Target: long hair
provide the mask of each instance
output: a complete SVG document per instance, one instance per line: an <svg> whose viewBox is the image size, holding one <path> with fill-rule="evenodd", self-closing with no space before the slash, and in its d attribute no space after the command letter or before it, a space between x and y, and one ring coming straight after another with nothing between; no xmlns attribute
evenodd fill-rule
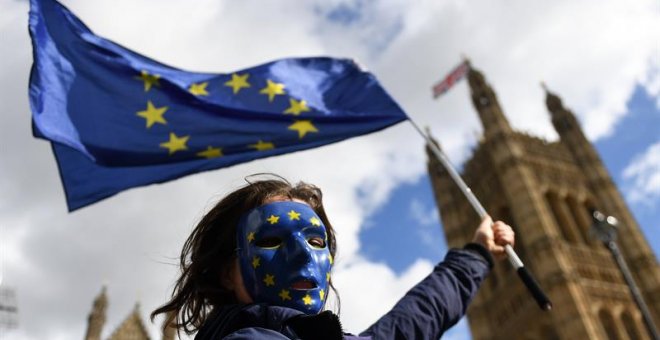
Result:
<svg viewBox="0 0 660 340"><path fill-rule="evenodd" d="M181 252L180 261L181 274L177 280L169 301L151 313L151 321L159 314L166 314L165 325L171 325L190 334L194 333L203 325L213 308L224 305L237 303L234 292L225 288L221 283L222 278L227 276L236 258L236 230L240 217L246 212L265 203L270 199L277 196L301 200L310 205L326 226L329 250L334 259L336 252L336 240L334 231L327 217L322 202L322 192L317 186L301 182L293 186L283 178L260 180L252 182L246 177L248 184L224 197L200 220L186 241ZM330 287L340 301L336 291L330 279Z"/></svg>

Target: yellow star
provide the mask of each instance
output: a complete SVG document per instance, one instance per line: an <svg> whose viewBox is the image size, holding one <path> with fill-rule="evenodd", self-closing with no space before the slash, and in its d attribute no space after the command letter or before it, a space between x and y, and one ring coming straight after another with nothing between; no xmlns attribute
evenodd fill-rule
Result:
<svg viewBox="0 0 660 340"><path fill-rule="evenodd" d="M218 157L223 156L221 148L214 148L210 146L208 146L206 150L197 153L196 155L200 157L204 157L208 159L214 158Z"/></svg>
<svg viewBox="0 0 660 340"><path fill-rule="evenodd" d="M252 265L255 270L258 266L259 268L260 262L260 258L256 256L254 256L252 261Z"/></svg>
<svg viewBox="0 0 660 340"><path fill-rule="evenodd" d="M289 300L291 300L290 294L288 290L282 289L280 293L278 294L280 298L284 301Z"/></svg>
<svg viewBox="0 0 660 340"><path fill-rule="evenodd" d="M259 91L260 94L267 94L269 99L269 102L272 102L275 96L278 95L282 95L285 93L284 90L284 84L272 82L269 78L267 81L267 86Z"/></svg>
<svg viewBox="0 0 660 340"><path fill-rule="evenodd" d="M278 223L279 219L279 216L271 215L267 220L271 225L274 224Z"/></svg>
<svg viewBox="0 0 660 340"><path fill-rule="evenodd" d="M146 127L149 128L154 124L157 123L163 124L167 124L166 120L163 117L164 114L168 109L167 105L159 108L156 108L151 101L148 101L146 110L137 112L137 115L146 119Z"/></svg>
<svg viewBox="0 0 660 340"><path fill-rule="evenodd" d="M325 293L323 289L321 289L319 293L320 300L324 300Z"/></svg>
<svg viewBox="0 0 660 340"><path fill-rule="evenodd" d="M316 127L312 124L310 120L298 120L288 127L289 130L293 130L298 131L299 137L301 140L308 132L313 132L317 133L318 131Z"/></svg>
<svg viewBox="0 0 660 340"><path fill-rule="evenodd" d="M333 259L332 255L329 255L328 258L330 264L332 265L334 260Z"/></svg>
<svg viewBox="0 0 660 340"><path fill-rule="evenodd" d="M312 297L308 294L301 298L305 305L310 305L312 304L314 300L313 301Z"/></svg>
<svg viewBox="0 0 660 340"><path fill-rule="evenodd" d="M147 92L153 87L151 86L160 86L159 81L160 75L154 74L149 74L146 70L142 70L140 76L134 77L137 79L141 79L144 83L144 91Z"/></svg>
<svg viewBox="0 0 660 340"><path fill-rule="evenodd" d="M265 278L263 280L266 286L271 286L275 285L274 276L275 275L266 274Z"/></svg>
<svg viewBox="0 0 660 340"><path fill-rule="evenodd" d="M255 232L249 232L247 238L248 242L252 242L255 238Z"/></svg>
<svg viewBox="0 0 660 340"><path fill-rule="evenodd" d="M290 107L284 111L284 114L288 114L299 115L303 112L307 112L311 110L307 107L306 102L307 101L302 100L298 101L292 98L290 98Z"/></svg>
<svg viewBox="0 0 660 340"><path fill-rule="evenodd" d="M314 226L319 226L321 225L321 221L317 218L316 217L312 217L310 220L310 223Z"/></svg>
<svg viewBox="0 0 660 340"><path fill-rule="evenodd" d="M249 75L247 72L246 74L240 75L236 74L232 74L232 79L229 81L225 82L225 86L227 86L232 87L233 93L236 94L240 91L241 88L248 88L251 86L250 85L247 81Z"/></svg>
<svg viewBox="0 0 660 340"><path fill-rule="evenodd" d="M293 210L292 210L286 214L289 216L290 220L300 220L300 213L297 212Z"/></svg>
<svg viewBox="0 0 660 340"><path fill-rule="evenodd" d="M160 147L168 149L170 156L177 151L184 150L188 150L186 144L190 136L186 136L180 137L176 136L174 133L170 133L169 140L168 142L164 142L160 144Z"/></svg>
<svg viewBox="0 0 660 340"><path fill-rule="evenodd" d="M258 144L252 144L248 146L255 149L258 151L264 151L272 149L275 147L273 143L269 142L264 142L261 140L260 140L256 143Z"/></svg>
<svg viewBox="0 0 660 340"><path fill-rule="evenodd" d="M208 96L208 93L206 89L208 82L204 82L202 83L193 83L189 88L189 92L197 96Z"/></svg>
<svg viewBox="0 0 660 340"><path fill-rule="evenodd" d="M330 272L326 273L326 281L330 281L330 273L328 273Z"/></svg>

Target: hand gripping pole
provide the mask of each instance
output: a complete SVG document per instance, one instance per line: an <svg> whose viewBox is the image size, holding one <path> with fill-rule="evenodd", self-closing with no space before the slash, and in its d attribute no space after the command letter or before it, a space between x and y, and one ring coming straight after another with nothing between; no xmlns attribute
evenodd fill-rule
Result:
<svg viewBox="0 0 660 340"><path fill-rule="evenodd" d="M444 153L430 138L427 134L426 134L410 119L413 126L426 141L435 156L445 168L468 200L474 209L482 219L488 215L486 211L471 190L465 183L450 162L448 158ZM542 310L547 311L552 310L552 304L541 288L510 245L506 245L505 250L508 256L509 261L514 268L525 285Z"/></svg>

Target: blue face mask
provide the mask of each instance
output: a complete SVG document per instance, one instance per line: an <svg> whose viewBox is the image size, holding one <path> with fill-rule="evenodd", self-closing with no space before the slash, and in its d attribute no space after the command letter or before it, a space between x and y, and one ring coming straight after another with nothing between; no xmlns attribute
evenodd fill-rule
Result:
<svg viewBox="0 0 660 340"><path fill-rule="evenodd" d="M330 274L333 260L328 247L326 229L321 220L311 207L306 204L290 201L268 203L244 214L239 223L237 233L237 242L239 249L239 262L244 285L254 302L265 303L293 308L308 314L318 314L323 307L328 293Z"/></svg>

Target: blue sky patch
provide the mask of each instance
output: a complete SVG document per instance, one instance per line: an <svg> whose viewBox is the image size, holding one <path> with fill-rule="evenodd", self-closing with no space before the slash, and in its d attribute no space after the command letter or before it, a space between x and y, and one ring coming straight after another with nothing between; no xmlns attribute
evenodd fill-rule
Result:
<svg viewBox="0 0 660 340"><path fill-rule="evenodd" d="M429 178L425 173L418 181L401 185L392 191L389 201L365 219L365 227L361 228L359 236L361 245L361 253L371 261L384 262L398 274L402 273L419 258L424 258L436 263L442 260L447 248L444 236L442 232Z"/></svg>

